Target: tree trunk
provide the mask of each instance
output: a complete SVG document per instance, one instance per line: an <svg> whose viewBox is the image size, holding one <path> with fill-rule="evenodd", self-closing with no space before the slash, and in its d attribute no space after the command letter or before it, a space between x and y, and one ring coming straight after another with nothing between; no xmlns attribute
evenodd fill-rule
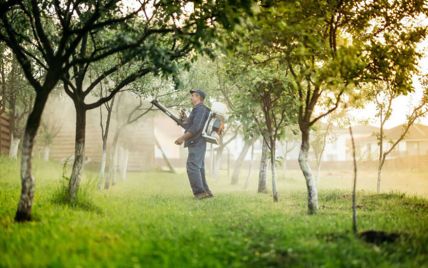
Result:
<svg viewBox="0 0 428 268"><path fill-rule="evenodd" d="M275 143L274 141L273 144L271 146L271 169L272 187L273 201L276 202L278 202L278 194L276 185L275 160L276 155L275 152L276 148Z"/></svg>
<svg viewBox="0 0 428 268"><path fill-rule="evenodd" d="M304 129L306 130L302 130L302 141L298 160L300 168L305 178L308 194L308 214L316 214L318 207L318 197L317 188L313 178L311 169L308 162L309 144L309 129Z"/></svg>
<svg viewBox="0 0 428 268"><path fill-rule="evenodd" d="M110 125L112 113L112 108L114 104L115 97L113 97L109 106L106 102L105 106L107 111L107 116L105 124L105 128L104 126L102 108L102 106L100 106L100 123L102 142L102 155L101 159L99 175L98 184L98 189L101 190L105 177L105 173L107 158L107 148L108 136L110 128Z"/></svg>
<svg viewBox="0 0 428 268"><path fill-rule="evenodd" d="M99 175L98 184L98 189L100 190L102 189L102 185L104 181L105 177L105 173L107 158L107 145L105 141L103 141L102 150L102 155L101 159Z"/></svg>
<svg viewBox="0 0 428 268"><path fill-rule="evenodd" d="M21 222L31 220L31 213L33 201L35 184L35 180L32 174L32 152L34 143L34 139L37 133L38 127L39 129L42 114L48 98L48 94L38 93L36 96L33 108L27 120L23 140L21 164L21 195L15 217L15 221Z"/></svg>
<svg viewBox="0 0 428 268"><path fill-rule="evenodd" d="M352 207L353 215L352 225L353 233L356 235L358 233L357 222L356 200L356 193L357 173L357 165L355 149L355 143L351 125L350 127L349 125L349 132L351 137L352 147L353 167L354 175L353 182L352 201Z"/></svg>
<svg viewBox="0 0 428 268"><path fill-rule="evenodd" d="M43 157L44 161L47 161L45 162L49 161L50 157L50 148L48 145L44 147L44 152Z"/></svg>
<svg viewBox="0 0 428 268"><path fill-rule="evenodd" d="M219 171L221 168L221 164L224 148L223 144L216 149L215 158L213 174L213 178L217 178L219 173Z"/></svg>
<svg viewBox="0 0 428 268"><path fill-rule="evenodd" d="M110 164L109 171L105 177L104 189L106 190L110 188L111 183L109 182L113 179L111 178L112 176L112 166L111 168L112 163L111 163L112 161L110 160ZM112 157L109 158L112 159Z"/></svg>
<svg viewBox="0 0 428 268"><path fill-rule="evenodd" d="M267 193L266 181L267 169L268 145L267 147L267 145L264 140L263 138L262 140L262 144L263 142L262 149L262 153L261 157L259 174L258 189L258 193Z"/></svg>
<svg viewBox="0 0 428 268"><path fill-rule="evenodd" d="M124 151L124 155L122 161L121 178L122 180L126 180L127 178L128 163L129 155L129 150L125 149Z"/></svg>
<svg viewBox="0 0 428 268"><path fill-rule="evenodd" d="M11 144L9 152L9 157L12 159L17 159L19 146L20 142L20 139L15 137L12 133L11 138Z"/></svg>
<svg viewBox="0 0 428 268"><path fill-rule="evenodd" d="M254 142L251 147L251 158L249 163L248 170L245 183L244 185L244 189L247 189L248 187L251 174L252 166L253 166L254 154Z"/></svg>
<svg viewBox="0 0 428 268"><path fill-rule="evenodd" d="M104 188L105 189L109 189L111 185L112 186L116 184L117 163L118 156L117 158L118 150L118 146L117 142L113 142L113 149L110 154L110 158L109 163L110 161L109 168L109 172L107 176L106 177Z"/></svg>
<svg viewBox="0 0 428 268"><path fill-rule="evenodd" d="M377 176L377 193L379 194L381 190L381 176L382 170L385 160L382 158L379 162Z"/></svg>
<svg viewBox="0 0 428 268"><path fill-rule="evenodd" d="M69 183L69 201L72 202L76 201L76 200L81 178L81 173L84 163L85 142L86 124L86 109L78 104L75 105L76 111L76 119L75 142L75 156L71 175Z"/></svg>
<svg viewBox="0 0 428 268"><path fill-rule="evenodd" d="M111 185L115 175L114 172L116 172L116 170L114 166L116 164L114 161L115 156L114 156L116 149L117 151L118 142L121 131L122 130L124 126L121 127L117 129L113 138L112 146L113 150L110 150L109 167L109 171L107 175L105 180L104 189L109 189Z"/></svg>
<svg viewBox="0 0 428 268"><path fill-rule="evenodd" d="M111 168L112 167L111 181L110 181L112 186L116 185L117 178L118 162L119 146L117 142L113 150L112 164Z"/></svg>
<svg viewBox="0 0 428 268"><path fill-rule="evenodd" d="M246 154L247 156L248 151L251 146L253 142L252 140L245 140L244 146L243 147L236 161L232 175L231 180L231 184L234 185L238 184L239 180L239 177L243 161L244 161Z"/></svg>
<svg viewBox="0 0 428 268"><path fill-rule="evenodd" d="M383 112L381 108L380 115L380 124L379 143L379 150L378 165L377 184L377 192L379 195L380 191L381 175L381 171L383 163L382 164L383 152L383 142L384 138L383 123L384 122L383 113Z"/></svg>

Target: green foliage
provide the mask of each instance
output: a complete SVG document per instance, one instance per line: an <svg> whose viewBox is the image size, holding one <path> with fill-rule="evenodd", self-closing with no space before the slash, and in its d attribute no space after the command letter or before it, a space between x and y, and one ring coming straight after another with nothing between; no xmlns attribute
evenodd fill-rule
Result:
<svg viewBox="0 0 428 268"><path fill-rule="evenodd" d="M337 108L343 95L351 95L354 102L357 97L364 97L364 93L358 95L356 86L379 81L389 81L396 92L406 93L412 90L412 75L416 73L416 66L420 57L415 47L427 34L426 29L415 25L416 17L428 13L423 1L417 0L405 4L401 1L384 1L371 2L361 1L265 1L257 6L254 17L248 18L242 26L225 38L228 49L235 54L244 56L247 60L260 63L276 59L281 65L277 72L292 79L299 111L299 119L302 128L307 128L319 119ZM318 114L314 114L315 107L320 108Z"/></svg>
<svg viewBox="0 0 428 268"><path fill-rule="evenodd" d="M362 230L372 229L404 233L403 238L392 244L372 245L355 238L351 232L351 197L349 193L338 191L325 191L320 195L322 207L318 215L310 216L306 214L305 195L303 189L296 190L296 180L286 179L284 198L275 204L269 201L269 197L251 192L231 191L229 186L216 185L216 198L202 201L193 200L184 173L176 175L161 173L132 173L128 181L118 184L108 192L93 192L93 201L102 211L64 205L51 201L59 183L62 166L52 163L36 163L35 173L38 184L34 213L37 220L23 224L12 223L15 208L19 182L16 178L17 163L1 157L0 162L0 267L28 266L35 267L57 266L76 267L124 266L147 267L266 267L290 266L297 267L423 267L428 261L428 230L426 225L428 204L425 199L410 198L402 194L389 194L375 195L359 192L359 219Z"/></svg>

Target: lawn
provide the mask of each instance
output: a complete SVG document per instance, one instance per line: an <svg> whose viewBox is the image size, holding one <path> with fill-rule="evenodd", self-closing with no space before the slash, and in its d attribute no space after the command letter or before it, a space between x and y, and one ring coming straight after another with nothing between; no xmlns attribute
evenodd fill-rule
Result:
<svg viewBox="0 0 428 268"><path fill-rule="evenodd" d="M157 172L131 173L126 181L120 181L109 191L98 191L94 189L94 173L87 171L80 195L81 202L73 208L59 202L63 182L61 165L36 161L34 171L37 182L35 201L33 212L35 220L29 223L17 224L12 222L19 195L18 163L0 157L0 267L216 267L428 267L428 201L421 197L413 197L398 193L377 195L367 191L358 191L358 216L360 231L375 230L398 233L400 238L391 243L373 244L354 237L351 232L351 199L350 190L320 188L320 212L314 216L307 215L304 183L301 178L279 177L280 202L273 203L270 194L255 194L255 176L249 189L244 190L242 185L230 186L224 175L210 183L216 196L212 199L194 200L191 195L185 173L181 171L177 174Z"/></svg>

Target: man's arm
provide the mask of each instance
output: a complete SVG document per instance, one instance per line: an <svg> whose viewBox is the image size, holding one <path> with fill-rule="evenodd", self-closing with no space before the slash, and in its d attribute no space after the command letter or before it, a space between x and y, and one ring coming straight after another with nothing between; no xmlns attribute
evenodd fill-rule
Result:
<svg viewBox="0 0 428 268"><path fill-rule="evenodd" d="M186 114L184 110L181 110L180 113L180 119L182 123L182 125L185 129L189 127L189 118Z"/></svg>
<svg viewBox="0 0 428 268"><path fill-rule="evenodd" d="M180 145L184 142L191 138L194 135L190 132L186 132L175 141L175 144Z"/></svg>
<svg viewBox="0 0 428 268"><path fill-rule="evenodd" d="M194 111L194 117L192 123L192 125L186 130L185 134L178 138L175 142L175 144L180 145L184 142L188 140L196 134L201 131L204 126L205 122L204 121L204 117L206 112L204 108L200 107L199 106L198 110Z"/></svg>

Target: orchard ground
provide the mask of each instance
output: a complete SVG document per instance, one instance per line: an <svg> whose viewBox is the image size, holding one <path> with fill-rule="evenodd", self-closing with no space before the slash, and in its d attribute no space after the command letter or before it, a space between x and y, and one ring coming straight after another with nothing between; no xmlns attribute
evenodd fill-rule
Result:
<svg viewBox="0 0 428 268"><path fill-rule="evenodd" d="M305 182L298 171L290 171L286 175L280 174L278 179L280 199L279 203L273 203L270 194L256 194L257 174L251 177L248 189L243 189L243 177L239 186L231 186L225 172L216 180L209 180L216 198L195 201L192 197L184 169L175 174L160 172L130 173L127 181L119 181L111 190L96 191L96 173L87 169L79 196L79 203L73 206L62 203L65 180L61 164L36 160L33 167L36 180L36 191L32 222L17 224L13 220L20 190L19 173L19 162L0 157L0 267L275 267L428 267L428 171L384 172L383 189L386 193L375 194L375 175L363 170L359 173L358 194L358 222L360 231L376 230L401 234L398 240L388 243L372 244L355 237L351 231L351 171L329 171L322 174L319 184L319 214L307 216Z"/></svg>

